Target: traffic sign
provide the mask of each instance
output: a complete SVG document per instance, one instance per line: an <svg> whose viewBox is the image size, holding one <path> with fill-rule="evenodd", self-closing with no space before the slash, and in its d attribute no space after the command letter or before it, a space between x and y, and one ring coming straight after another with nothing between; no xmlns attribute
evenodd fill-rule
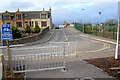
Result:
<svg viewBox="0 0 120 80"><path fill-rule="evenodd" d="M3 24L1 30L1 39L4 40L12 40L13 38L12 37L12 33L10 24Z"/></svg>

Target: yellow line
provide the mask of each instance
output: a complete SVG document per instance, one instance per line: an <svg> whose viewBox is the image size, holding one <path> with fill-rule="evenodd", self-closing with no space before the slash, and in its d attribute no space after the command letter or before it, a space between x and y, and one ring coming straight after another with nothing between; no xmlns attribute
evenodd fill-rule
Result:
<svg viewBox="0 0 120 80"><path fill-rule="evenodd" d="M107 49L111 48L110 47L110 45L102 42L96 41L92 41L98 43L102 43L103 44L103 48L96 50L83 51L78 52L76 53L80 53L83 52L81 53L86 52L96 52L101 51Z"/></svg>

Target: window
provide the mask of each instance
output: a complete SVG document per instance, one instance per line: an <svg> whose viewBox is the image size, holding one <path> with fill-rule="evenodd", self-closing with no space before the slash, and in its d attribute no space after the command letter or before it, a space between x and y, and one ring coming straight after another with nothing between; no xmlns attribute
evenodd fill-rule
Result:
<svg viewBox="0 0 120 80"><path fill-rule="evenodd" d="M4 20L10 20L10 16L8 15L4 15Z"/></svg>
<svg viewBox="0 0 120 80"><path fill-rule="evenodd" d="M6 23L9 24L11 23Z"/></svg>
<svg viewBox="0 0 120 80"><path fill-rule="evenodd" d="M41 25L42 27L46 27L47 25L47 21L41 21Z"/></svg>
<svg viewBox="0 0 120 80"><path fill-rule="evenodd" d="M26 21L25 24L28 24L28 21Z"/></svg>
<svg viewBox="0 0 120 80"><path fill-rule="evenodd" d="M30 27L34 27L34 22L32 21L30 21Z"/></svg>
<svg viewBox="0 0 120 80"><path fill-rule="evenodd" d="M38 21L35 21L35 24L38 24Z"/></svg>
<svg viewBox="0 0 120 80"><path fill-rule="evenodd" d="M35 22L31 21L31 27L34 27L34 23Z"/></svg>
<svg viewBox="0 0 120 80"><path fill-rule="evenodd" d="M45 14L41 14L41 19L46 19L47 17L47 15Z"/></svg>
<svg viewBox="0 0 120 80"><path fill-rule="evenodd" d="M22 18L21 14L16 14L16 19L22 19Z"/></svg>
<svg viewBox="0 0 120 80"><path fill-rule="evenodd" d="M18 27L22 27L22 22L16 22L16 26Z"/></svg>

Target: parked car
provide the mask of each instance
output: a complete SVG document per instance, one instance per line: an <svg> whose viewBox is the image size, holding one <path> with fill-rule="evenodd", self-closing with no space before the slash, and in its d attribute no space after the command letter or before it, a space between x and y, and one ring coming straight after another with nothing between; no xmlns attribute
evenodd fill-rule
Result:
<svg viewBox="0 0 120 80"><path fill-rule="evenodd" d="M55 29L59 29L58 25L56 28L55 26Z"/></svg>

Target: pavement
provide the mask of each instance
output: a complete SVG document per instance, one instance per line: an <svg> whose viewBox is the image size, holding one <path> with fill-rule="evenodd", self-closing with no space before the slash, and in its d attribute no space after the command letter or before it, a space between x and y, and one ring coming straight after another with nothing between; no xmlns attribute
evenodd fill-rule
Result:
<svg viewBox="0 0 120 80"><path fill-rule="evenodd" d="M70 56L66 58L66 71L58 70L54 70L40 71L30 72L26 73L26 77L29 78L83 78L87 77L92 78L112 78L112 77L108 75L100 69L92 65L87 63L87 62L84 61L79 59L79 57L70 57Z"/></svg>

